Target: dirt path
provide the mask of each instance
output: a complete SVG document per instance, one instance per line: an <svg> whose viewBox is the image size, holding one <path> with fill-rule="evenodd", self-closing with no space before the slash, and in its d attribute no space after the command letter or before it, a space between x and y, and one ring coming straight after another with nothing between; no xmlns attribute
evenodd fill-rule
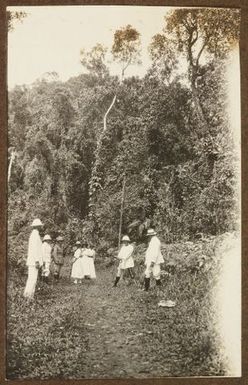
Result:
<svg viewBox="0 0 248 385"><path fill-rule="evenodd" d="M76 378L104 378L182 376L202 373L202 342L199 338L198 324L198 310L185 305L185 293L180 287L172 288L173 282L165 282L162 290L159 294L154 287L149 293L142 292L135 283L128 285L122 280L117 288L113 288L114 271L108 270L98 272L96 282L86 281L79 285L74 285L65 280L53 286L43 287L38 293L36 301L31 307L22 298L20 290L11 298L9 309L9 325L8 378L30 378L34 377L45 378L57 377ZM159 298L177 299L177 307L169 309L158 307ZM191 340L191 347L187 342L187 338Z"/></svg>
<svg viewBox="0 0 248 385"><path fill-rule="evenodd" d="M117 377L124 376L131 377L133 376L138 377L151 374L149 373L154 371L154 367L150 369L150 363L154 360L154 356L147 356L147 352L152 351L153 338L153 332L147 323L147 318L149 311L149 299L146 293L137 291L137 287L134 285L126 286L126 282L121 282L117 288L112 288L111 276L106 272L102 273L95 285L88 284L85 293L81 297L82 301L79 305L79 312L88 332L88 340L89 348L84 357L84 361L92 364L87 366L85 377ZM169 373L163 370L164 376Z"/></svg>

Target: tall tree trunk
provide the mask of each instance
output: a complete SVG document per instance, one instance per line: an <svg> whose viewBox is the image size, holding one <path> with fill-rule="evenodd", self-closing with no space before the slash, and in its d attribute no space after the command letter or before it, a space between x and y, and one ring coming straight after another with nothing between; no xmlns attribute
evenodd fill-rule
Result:
<svg viewBox="0 0 248 385"><path fill-rule="evenodd" d="M193 99L196 110L197 115L200 122L203 126L207 125L207 121L206 120L203 111L200 101L200 99L196 83L196 79L197 79L196 75L193 73L191 76L191 87Z"/></svg>
<svg viewBox="0 0 248 385"><path fill-rule="evenodd" d="M197 82L199 67L199 61L202 54L207 43L208 42L204 42L196 58L194 58L193 48L198 39L198 33L194 38L194 35L197 31L195 27L188 27L188 33L189 33L187 49L187 57L189 64L189 78L191 86L192 94L195 107L197 116L198 116L199 122L204 129L204 127L208 129L208 125L204 115L197 87Z"/></svg>
<svg viewBox="0 0 248 385"><path fill-rule="evenodd" d="M107 111L104 116L104 126L103 131L106 131L107 127L107 117L109 113L114 105L116 100L116 95L115 95Z"/></svg>
<svg viewBox="0 0 248 385"><path fill-rule="evenodd" d="M98 189L100 188L100 184L101 180L100 176L98 175L100 162L100 153L102 145L102 141L104 132L106 132L107 128L107 117L114 105L115 104L117 95L114 95L113 99L104 116L103 121L103 129L101 133L97 142L97 145L95 153L95 161L94 165L92 169L92 174L91 179L89 183L89 195L90 197L89 202L89 206L90 214L92 213L92 209L95 203L96 194L95 194Z"/></svg>
<svg viewBox="0 0 248 385"><path fill-rule="evenodd" d="M15 151L12 151L10 159L10 161L8 169L8 183L9 185L11 175L12 167L13 162L15 157L16 156Z"/></svg>
<svg viewBox="0 0 248 385"><path fill-rule="evenodd" d="M61 195L63 203L66 209L66 211L68 211L67 202L66 187L66 179L64 173L64 171L61 177L62 179L61 188L62 186L61 191L62 189L61 193L62 193Z"/></svg>

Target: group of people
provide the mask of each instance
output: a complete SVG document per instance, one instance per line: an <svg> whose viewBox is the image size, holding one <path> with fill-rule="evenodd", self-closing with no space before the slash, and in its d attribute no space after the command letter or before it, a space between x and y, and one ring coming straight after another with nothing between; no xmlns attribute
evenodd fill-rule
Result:
<svg viewBox="0 0 248 385"><path fill-rule="evenodd" d="M96 277L94 262L95 260L95 251L90 244L89 248L87 244L85 241L81 243L82 242L78 241L76 243L76 249L72 262L71 278L72 278L74 283L77 284L77 283L81 283L83 278L95 279Z"/></svg>
<svg viewBox="0 0 248 385"><path fill-rule="evenodd" d="M37 218L31 223L32 231L29 238L28 253L26 264L28 268L28 276L24 293L24 297L33 298L40 270L42 278L47 283L51 272L51 266L53 266L53 273L55 280L59 280L61 268L64 264L65 250L63 243L63 237L58 236L53 244L51 236L46 233L42 240L40 235L40 231L43 226L42 222ZM95 279L96 277L94 262L96 254L91 244L89 247L86 242L76 241L74 256L71 261L72 265L70 276L75 284L81 283L84 278ZM150 287L150 279L152 274L155 279L157 287L161 285L161 281L160 277L161 271L160 266L164 261L161 251L161 243L154 229L148 229L147 233L148 245L145 256L144 286L144 290L148 291ZM122 237L122 244L117 256L119 262L116 276L113 287L116 287L122 276L127 273L131 279L134 279L134 259L133 257L134 247L128 235Z"/></svg>
<svg viewBox="0 0 248 385"><path fill-rule="evenodd" d="M41 274L45 282L48 282L48 278L50 274L51 270L51 262L53 262L53 271L54 277L57 281L59 279L62 266L64 263L64 254L63 239L60 235L56 239L54 245L52 245L52 240L50 235L46 234L43 239L42 242L41 264L39 264L41 268ZM32 235L33 231L31 234Z"/></svg>
<svg viewBox="0 0 248 385"><path fill-rule="evenodd" d="M43 225L40 219L36 217L31 224L32 230L29 238L28 249L28 253L26 261L26 264L28 268L28 275L23 297L33 298L39 274L40 273L42 280L47 283L49 282L49 277L52 271L55 280L59 280L62 267L64 263L65 253L65 248L63 244L63 237L59 235L53 243L51 236L46 233L42 240L40 233ZM96 278L94 263L95 255L95 251L84 242L81 246L81 241L77 241L75 247L76 250L72 259L71 277L75 284L81 282L83 278Z"/></svg>
<svg viewBox="0 0 248 385"><path fill-rule="evenodd" d="M154 229L148 229L147 234L148 242L148 246L145 254L144 289L146 291L148 291L150 287L150 281L152 275L155 278L156 286L161 286L161 269L160 265L164 262L164 259L161 252L161 243ZM127 273L132 280L134 277L134 271L133 273L134 263L133 254L134 248L129 237L126 234L122 239L122 245L119 252L117 257L120 261L118 267L114 285L116 287L121 277L127 272Z"/></svg>

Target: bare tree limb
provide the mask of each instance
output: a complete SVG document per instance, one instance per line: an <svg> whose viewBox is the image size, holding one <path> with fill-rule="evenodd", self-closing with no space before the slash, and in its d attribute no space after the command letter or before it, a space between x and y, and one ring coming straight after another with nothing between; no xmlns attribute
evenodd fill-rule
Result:
<svg viewBox="0 0 248 385"><path fill-rule="evenodd" d="M209 40L209 38L207 38L203 44L197 56L196 63L197 66L199 66L199 61L204 49L206 46Z"/></svg>
<svg viewBox="0 0 248 385"><path fill-rule="evenodd" d="M192 40L191 45L191 47L195 44L198 39L198 32L196 28L195 33L196 31L196 37ZM192 36L193 38L193 34L192 32Z"/></svg>
<svg viewBox="0 0 248 385"><path fill-rule="evenodd" d="M10 161L8 169L8 183L9 183L11 175L12 165L16 155L15 151L12 151L10 159Z"/></svg>
<svg viewBox="0 0 248 385"><path fill-rule="evenodd" d="M130 56L125 66L122 68L121 81L122 82L124 78L125 72L128 67L131 63L132 56L130 54Z"/></svg>
<svg viewBox="0 0 248 385"><path fill-rule="evenodd" d="M107 117L113 106L116 100L116 95L115 95L107 111L104 116L104 125L103 132L105 132L107 128Z"/></svg>

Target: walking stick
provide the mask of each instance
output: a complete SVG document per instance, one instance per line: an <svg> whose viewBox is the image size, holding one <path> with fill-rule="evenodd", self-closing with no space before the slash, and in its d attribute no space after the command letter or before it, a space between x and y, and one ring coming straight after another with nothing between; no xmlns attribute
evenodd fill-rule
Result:
<svg viewBox="0 0 248 385"><path fill-rule="evenodd" d="M126 174L124 173L123 181L122 196L121 204L120 215L119 231L118 244L118 249L120 248L121 238L122 228L123 212L124 206L125 192L126 178Z"/></svg>

